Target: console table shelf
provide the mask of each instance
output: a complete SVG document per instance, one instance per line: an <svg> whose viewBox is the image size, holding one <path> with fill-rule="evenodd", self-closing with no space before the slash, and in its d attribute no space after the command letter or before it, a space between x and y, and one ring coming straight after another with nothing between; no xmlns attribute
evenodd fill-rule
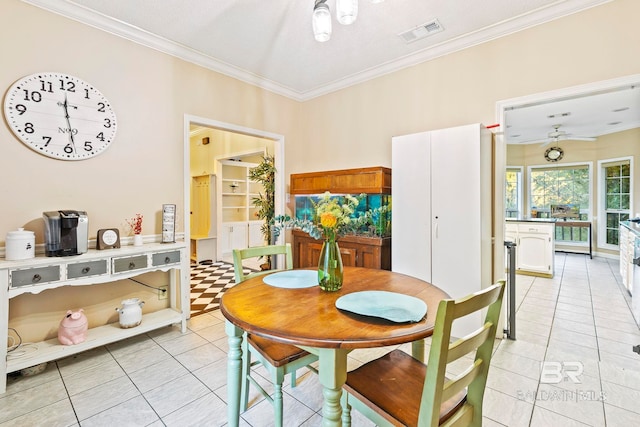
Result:
<svg viewBox="0 0 640 427"><path fill-rule="evenodd" d="M0 395L6 391L6 374L45 362L55 360L169 325L180 324L182 332L186 332L186 323L189 311L189 256L185 242L164 244L156 243L100 251L91 250L82 255L66 257L49 257L39 256L30 260L18 261L0 261ZM168 295L169 307L143 315L141 323L137 327L122 329L118 323L107 324L89 329L86 341L73 345L61 345L56 338L34 343L35 349L18 358L7 357L9 306L9 299L25 293L38 294L44 290L67 286L87 286L112 282L130 278L153 271L169 272Z"/></svg>

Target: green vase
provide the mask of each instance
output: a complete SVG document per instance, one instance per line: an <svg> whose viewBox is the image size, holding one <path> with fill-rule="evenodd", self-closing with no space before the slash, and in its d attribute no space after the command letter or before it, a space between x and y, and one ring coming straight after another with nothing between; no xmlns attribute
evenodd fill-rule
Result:
<svg viewBox="0 0 640 427"><path fill-rule="evenodd" d="M341 289L343 281L343 265L341 256L338 245L335 239L325 239L320 253L318 269L318 280L320 288L325 291L337 291Z"/></svg>

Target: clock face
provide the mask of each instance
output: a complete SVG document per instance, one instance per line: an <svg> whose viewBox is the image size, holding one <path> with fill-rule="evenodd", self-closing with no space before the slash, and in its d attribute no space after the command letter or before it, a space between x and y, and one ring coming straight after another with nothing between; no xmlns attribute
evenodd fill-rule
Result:
<svg viewBox="0 0 640 427"><path fill-rule="evenodd" d="M113 230L106 230L102 236L102 238L105 244L109 245L113 245L117 242L118 237L117 233Z"/></svg>
<svg viewBox="0 0 640 427"><path fill-rule="evenodd" d="M7 123L13 132L22 142L35 151L46 156L63 160L84 160L102 153L113 142L116 131L116 116L110 103L94 86L78 78L61 73L45 72L27 76L14 83L5 95L4 112Z"/></svg>

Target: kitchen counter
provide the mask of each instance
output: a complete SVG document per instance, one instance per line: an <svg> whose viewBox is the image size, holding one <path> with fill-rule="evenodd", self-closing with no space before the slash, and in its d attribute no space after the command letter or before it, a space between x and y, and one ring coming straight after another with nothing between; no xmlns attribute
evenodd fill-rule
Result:
<svg viewBox="0 0 640 427"><path fill-rule="evenodd" d="M625 227L635 234L636 236L640 237L640 221L636 222L637 221L632 221L629 220L625 221L621 221L620 224L621 225Z"/></svg>

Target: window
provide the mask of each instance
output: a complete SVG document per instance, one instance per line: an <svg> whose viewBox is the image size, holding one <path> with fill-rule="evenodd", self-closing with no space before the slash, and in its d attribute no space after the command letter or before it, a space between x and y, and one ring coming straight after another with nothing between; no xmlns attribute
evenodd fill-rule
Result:
<svg viewBox="0 0 640 427"><path fill-rule="evenodd" d="M530 195L531 217L551 218L551 205L575 205L579 207L579 220L589 220L591 205L591 176L589 164L575 164L571 165L561 165L553 167L530 167ZM556 241L563 243L586 243L588 239L588 229L575 227L563 227L560 220L556 225Z"/></svg>
<svg viewBox="0 0 640 427"><path fill-rule="evenodd" d="M507 167L506 171L505 194L505 218L519 218L522 210L522 167Z"/></svg>
<svg viewBox="0 0 640 427"><path fill-rule="evenodd" d="M600 217L605 219L600 229L600 235L604 235L604 242L600 243L599 246L612 249L618 249L619 241L619 222L630 219L632 170L630 158L621 159L605 160L599 162L600 178L600 192L601 196L599 200L600 213Z"/></svg>

